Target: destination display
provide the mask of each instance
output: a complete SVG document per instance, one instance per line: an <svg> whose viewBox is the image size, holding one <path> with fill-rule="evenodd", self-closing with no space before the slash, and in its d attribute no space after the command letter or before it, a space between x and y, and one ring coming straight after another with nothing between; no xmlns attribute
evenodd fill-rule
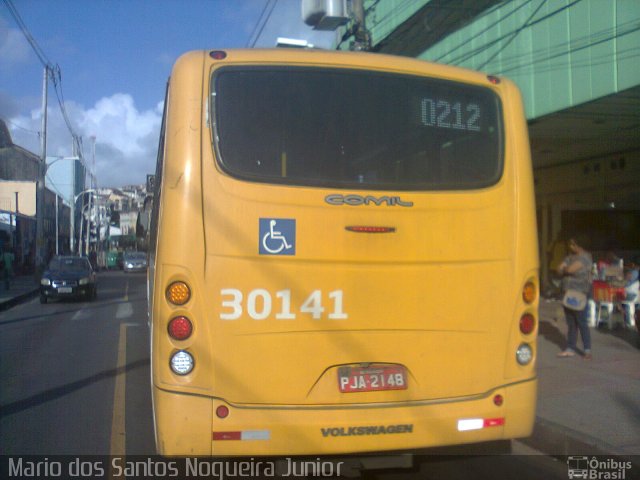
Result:
<svg viewBox="0 0 640 480"><path fill-rule="evenodd" d="M470 103L434 98L422 98L421 103L421 123L425 126L478 132L482 129L480 127L481 109L477 103Z"/></svg>

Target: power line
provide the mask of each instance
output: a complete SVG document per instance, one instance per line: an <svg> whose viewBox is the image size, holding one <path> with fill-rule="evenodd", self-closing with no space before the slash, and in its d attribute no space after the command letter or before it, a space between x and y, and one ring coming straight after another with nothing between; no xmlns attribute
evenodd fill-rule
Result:
<svg viewBox="0 0 640 480"><path fill-rule="evenodd" d="M266 0L266 1L262 10L250 35L247 41L246 48L247 46L247 48L251 46L251 41L256 33L259 27L263 17L268 7L271 2L271 0Z"/></svg>
<svg viewBox="0 0 640 480"><path fill-rule="evenodd" d="M496 58L508 45L512 43L515 39L524 29L528 27L529 23L537 14L540 10L547 2L547 0L542 0L541 2L531 15L529 16L522 26L512 33L509 39L490 57L477 68L477 70L482 70L485 66Z"/></svg>
<svg viewBox="0 0 640 480"><path fill-rule="evenodd" d="M48 68L52 66L52 64L31 34L25 24L20 15L18 11L13 4L11 0L3 0L3 2L18 25L26 39L36 54L43 66Z"/></svg>
<svg viewBox="0 0 640 480"><path fill-rule="evenodd" d="M640 24L636 21L626 23L624 28L607 29L582 38L574 42L566 42L557 46L551 51L545 49L534 52L529 62L523 64L517 62L511 66L502 69L500 73L504 73L518 71L526 67L530 67L540 62L552 60L564 56L587 49L588 48L617 39L636 32L640 30ZM573 67L582 67L591 65L608 63L612 61L610 54L606 53L596 57L586 60L581 64L573 63ZM627 60L635 57L638 53L637 47L616 52L619 60ZM558 68L562 68L566 69L566 65L553 67L550 64L545 71L552 71ZM593 63L594 60L599 61L598 63Z"/></svg>
<svg viewBox="0 0 640 480"><path fill-rule="evenodd" d="M443 58L464 47L466 47L474 40L496 26L505 21L512 15L516 13L520 9L524 7L534 0L528 0L517 6L510 12L501 17L496 21L475 34L475 35L469 38L465 38L465 40L457 46L449 50L433 61L438 62ZM490 9L484 14L478 17L475 21L479 20L485 16L496 11L497 9L503 6L499 4L494 8Z"/></svg>
<svg viewBox="0 0 640 480"><path fill-rule="evenodd" d="M15 6L11 0L2 0L14 19L42 65L46 70L48 78L52 81L59 107L68 130L71 135L79 156L82 157L81 147L82 147L81 137L76 134L71 124L64 101L61 84L62 80L61 70L58 64L53 64L39 45L27 27Z"/></svg>
<svg viewBox="0 0 640 480"><path fill-rule="evenodd" d="M577 52L581 51L587 48L620 38L640 30L640 22L637 20L632 20L621 24L601 30L589 33L580 37L576 37L564 42L551 46L544 46L536 50L532 50L527 56L527 60L523 62L523 55L519 53L500 58L502 67L498 73L503 73L520 70L522 72L527 67L536 65L536 71L541 71L538 66L544 61L548 61ZM631 48L632 49L616 51L616 55L621 59L632 58L627 55L623 58L622 55L635 50ZM571 66L584 66L589 64L589 60L578 63L572 60ZM608 51L606 54L602 54L598 57L591 56L588 58L593 59L605 57L611 61L611 55ZM550 65L545 71L551 71L559 66Z"/></svg>
<svg viewBox="0 0 640 480"><path fill-rule="evenodd" d="M496 45L520 31L526 28L529 28L560 13L565 10L580 2L582 0L576 0L551 12L537 19L533 20L531 15L523 25L492 40L487 43L476 48L465 52L458 56L451 59L447 59L444 63L459 65L468 60L486 51L490 48ZM537 12L542 4L546 2L546 0L543 1L536 11Z"/></svg>
<svg viewBox="0 0 640 480"><path fill-rule="evenodd" d="M258 32L257 33L255 38L249 47L253 48L261 36L263 31L271 16L279 0L273 0L271 7L264 20ZM271 2L271 0L268 0L267 3ZM261 22L259 18L258 23ZM265 11L267 6L265 5Z"/></svg>
<svg viewBox="0 0 640 480"><path fill-rule="evenodd" d="M28 133L33 134L38 136L42 133L39 131L30 130L19 125L12 121L5 118L6 119L3 119L4 122L12 125L13 127Z"/></svg>

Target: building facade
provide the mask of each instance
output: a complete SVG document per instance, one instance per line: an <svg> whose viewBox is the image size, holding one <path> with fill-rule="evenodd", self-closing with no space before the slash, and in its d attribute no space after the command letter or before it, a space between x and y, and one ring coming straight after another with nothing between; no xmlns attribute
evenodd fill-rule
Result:
<svg viewBox="0 0 640 480"><path fill-rule="evenodd" d="M513 79L522 91L528 122L535 178L542 277L548 282L550 274L550 248L566 232L580 230L589 235L596 258L611 249L627 261L636 259L640 253L640 61L640 2L633 0L516 0L506 1L484 0L365 0L365 24L370 33L373 51L415 57L429 61L465 67ZM339 35L338 48L347 49L352 41L347 26Z"/></svg>
<svg viewBox="0 0 640 480"><path fill-rule="evenodd" d="M16 256L16 271L31 272L35 267L36 227L36 187L40 158L36 155L21 147L13 144L9 131L5 123L0 119L0 243L2 248L11 248ZM69 251L70 227L70 209L64 198L51 189L46 188L44 201L45 209L43 214L44 250L46 256Z"/></svg>

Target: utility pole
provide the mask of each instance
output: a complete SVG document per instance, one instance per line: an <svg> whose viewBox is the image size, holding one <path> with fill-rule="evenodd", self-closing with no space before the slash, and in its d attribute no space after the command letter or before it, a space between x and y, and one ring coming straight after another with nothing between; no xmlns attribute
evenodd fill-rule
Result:
<svg viewBox="0 0 640 480"><path fill-rule="evenodd" d="M366 28L365 19L364 0L352 0L352 7L354 19L354 38L355 40L351 47L351 50L360 51L367 51L371 50L371 37L370 33Z"/></svg>
<svg viewBox="0 0 640 480"><path fill-rule="evenodd" d="M89 249L90 243L90 233L91 223L92 207L93 193L89 197L88 206L87 210L88 210L86 229L85 252L85 256L88 257L90 248Z"/></svg>
<svg viewBox="0 0 640 480"><path fill-rule="evenodd" d="M56 192L55 201L55 208L56 212L55 217L55 250L56 255L60 254L59 253L59 232L58 228L59 222L59 210L58 199L58 195Z"/></svg>
<svg viewBox="0 0 640 480"><path fill-rule="evenodd" d="M43 76L42 102L41 145L41 158L38 167L38 175L36 187L36 243L35 260L36 274L39 278L44 269L45 256L44 247L44 221L45 199L45 176L46 172L47 134L47 108L48 86L49 67L45 65Z"/></svg>

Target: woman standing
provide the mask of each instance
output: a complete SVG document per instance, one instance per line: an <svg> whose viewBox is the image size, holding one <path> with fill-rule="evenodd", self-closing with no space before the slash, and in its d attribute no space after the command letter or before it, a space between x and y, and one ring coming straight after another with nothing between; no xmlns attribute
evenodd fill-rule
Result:
<svg viewBox="0 0 640 480"><path fill-rule="evenodd" d="M591 289L591 278L592 256L585 248L586 240L583 236L577 235L568 240L567 245L570 253L557 268L558 274L562 276L562 286L565 293L569 290L579 291L588 297ZM587 307L586 302L582 309L578 310L564 306L565 318L568 326L567 343L566 349L559 353L557 357L572 357L576 355L577 347L577 333L579 329L584 347L584 360L592 359L590 331L587 321Z"/></svg>

